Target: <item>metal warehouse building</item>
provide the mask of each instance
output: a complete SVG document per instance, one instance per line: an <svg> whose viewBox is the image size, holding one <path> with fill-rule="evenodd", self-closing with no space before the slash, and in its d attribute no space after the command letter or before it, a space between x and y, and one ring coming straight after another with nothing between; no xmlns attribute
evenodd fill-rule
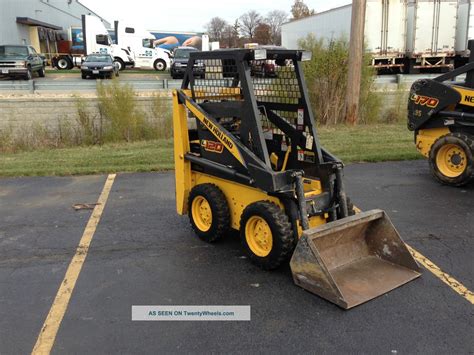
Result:
<svg viewBox="0 0 474 355"><path fill-rule="evenodd" d="M66 34L71 26L81 26L81 15L94 15L100 18L97 14L82 4L77 0L1 0L0 9L0 44L25 44L32 45L38 52L45 53L57 53L57 40L68 36ZM101 18L105 26L110 28L110 23Z"/></svg>

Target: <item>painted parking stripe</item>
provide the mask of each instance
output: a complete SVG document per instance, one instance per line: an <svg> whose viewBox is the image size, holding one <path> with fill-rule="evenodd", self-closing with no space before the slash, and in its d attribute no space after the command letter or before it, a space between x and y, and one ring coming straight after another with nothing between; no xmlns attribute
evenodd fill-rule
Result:
<svg viewBox="0 0 474 355"><path fill-rule="evenodd" d="M457 293L468 301L472 304L474 304L474 293L466 288L463 284L458 281L448 274L442 271L437 265L420 253L411 247L407 245L408 248L416 260L439 279L446 284Z"/></svg>
<svg viewBox="0 0 474 355"><path fill-rule="evenodd" d="M75 253L69 265L63 280L59 288L51 308L38 336L37 340L32 352L33 355L40 354L49 354L54 344L56 336L67 308L76 283L87 255L89 248L109 195L110 191L115 179L116 174L109 174L100 196L87 224Z"/></svg>

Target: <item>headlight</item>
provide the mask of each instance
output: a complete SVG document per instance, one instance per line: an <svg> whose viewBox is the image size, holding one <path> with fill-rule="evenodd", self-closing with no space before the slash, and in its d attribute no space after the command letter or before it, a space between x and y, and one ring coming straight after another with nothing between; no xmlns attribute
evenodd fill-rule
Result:
<svg viewBox="0 0 474 355"><path fill-rule="evenodd" d="M22 62L17 62L16 65L17 68L22 68L27 67L27 62L25 61L20 61Z"/></svg>
<svg viewBox="0 0 474 355"><path fill-rule="evenodd" d="M113 68L113 66L104 66L104 68L102 69L107 70L112 70Z"/></svg>
<svg viewBox="0 0 474 355"><path fill-rule="evenodd" d="M89 69L87 66L83 65L82 64L81 69Z"/></svg>

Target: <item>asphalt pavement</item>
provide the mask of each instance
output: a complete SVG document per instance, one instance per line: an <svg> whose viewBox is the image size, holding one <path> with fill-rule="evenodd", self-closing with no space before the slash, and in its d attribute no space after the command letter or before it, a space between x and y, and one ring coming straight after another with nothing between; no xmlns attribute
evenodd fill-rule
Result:
<svg viewBox="0 0 474 355"><path fill-rule="evenodd" d="M194 236L187 219L175 213L173 173L118 174L54 344L53 353L134 353L219 352L257 353L381 353L466 354L474 352L473 325L473 305L425 269L422 277L387 294L351 310L346 311L295 286L288 266L272 272L261 271L243 257L237 234L230 234L222 242L212 245L205 244ZM96 202L107 176L70 177L8 178L0 181L0 354L30 353L91 214L89 210L75 211L71 205ZM346 184L352 200L362 209L381 208L386 210L405 241L471 290L474 290L473 263L474 241L474 185L456 189L440 185L429 176L427 161L421 161L350 165L346 167ZM131 305L251 305L251 322L131 322Z"/></svg>

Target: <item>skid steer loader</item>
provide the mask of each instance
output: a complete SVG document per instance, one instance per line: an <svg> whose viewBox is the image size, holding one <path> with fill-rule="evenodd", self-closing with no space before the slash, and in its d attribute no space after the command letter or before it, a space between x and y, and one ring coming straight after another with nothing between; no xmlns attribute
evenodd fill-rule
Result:
<svg viewBox="0 0 474 355"><path fill-rule="evenodd" d="M346 196L343 180L343 163L320 146L300 62L310 57L308 52L274 49L234 49L209 52L192 52L181 89L173 92L173 113L177 212L182 215L188 214L191 225L198 237L207 242L213 242L223 237L232 229L239 231L243 249L251 261L266 270L274 269L291 259L290 266L296 284L346 309L353 307L389 291L418 277L420 269L385 213L379 210L358 213ZM274 60L277 69L273 78L259 78L251 76L251 65L258 61ZM193 68L196 64L205 68L205 79L193 77Z"/></svg>
<svg viewBox="0 0 474 355"><path fill-rule="evenodd" d="M462 186L474 180L474 45L474 41L469 41L470 56L469 63L448 73L439 76L433 79L420 79L412 84L408 104L408 129L414 132L416 147L420 153L429 159L430 169L434 177L442 183L453 186ZM462 74L467 74L464 82L453 82L455 78Z"/></svg>

